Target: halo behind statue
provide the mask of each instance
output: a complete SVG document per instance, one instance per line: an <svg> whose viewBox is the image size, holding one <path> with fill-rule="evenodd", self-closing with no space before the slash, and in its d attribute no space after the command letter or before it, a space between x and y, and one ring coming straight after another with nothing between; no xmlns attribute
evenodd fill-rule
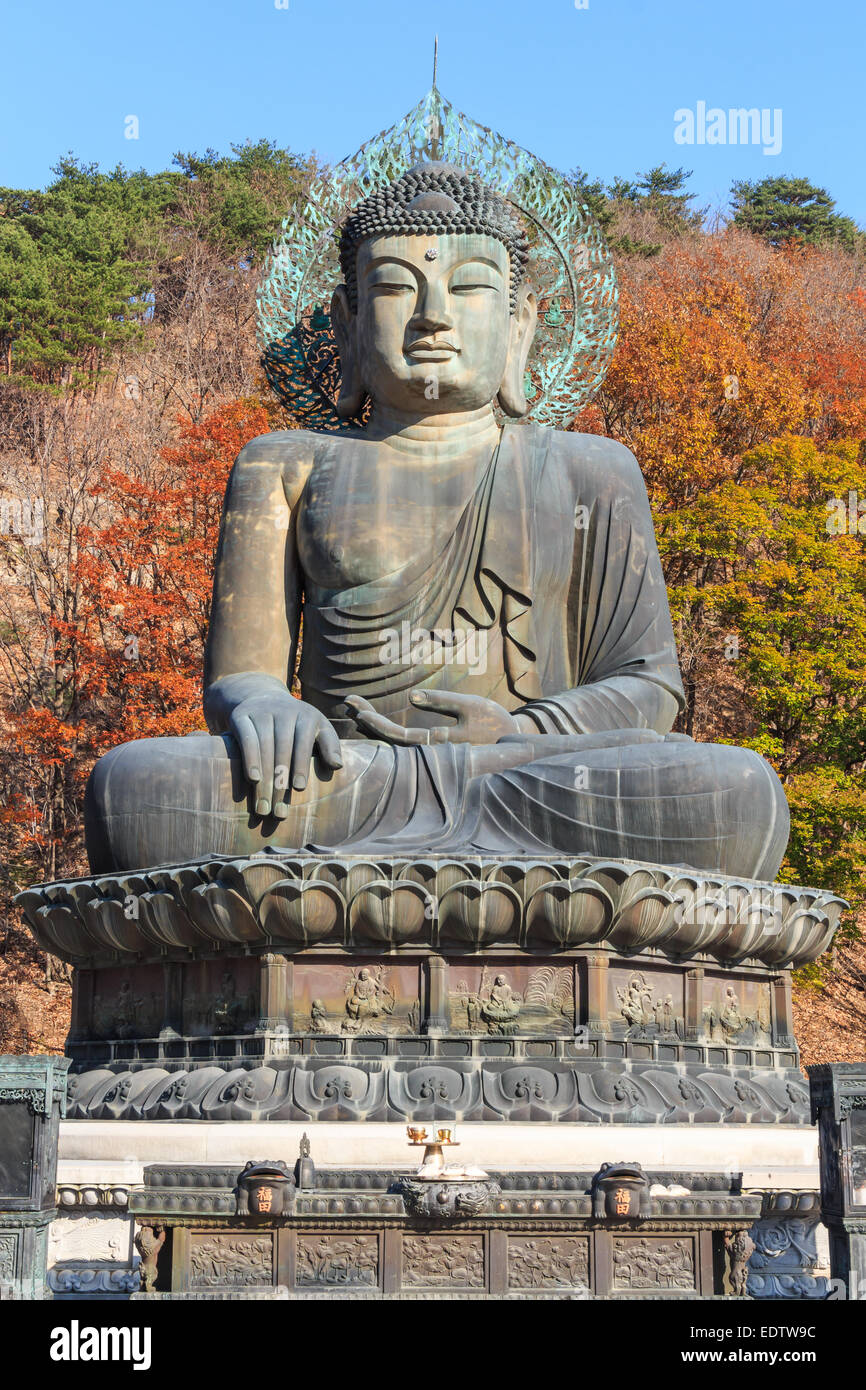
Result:
<svg viewBox="0 0 866 1390"><path fill-rule="evenodd" d="M612 259L599 227L570 183L535 157L455 110L434 87L401 122L367 142L356 154L313 183L303 213L287 219L269 257L258 296L258 330L264 370L273 389L298 421L307 428L339 430L364 422L366 406L358 420L340 420L335 407L340 381L340 363L326 307L341 276L336 235L340 224L360 199L394 180L423 159L440 159L471 170L512 204L524 222L530 242L528 274L539 300L539 326L527 366L526 391L530 419L559 428L568 426L600 387L615 347L618 323L616 279Z"/></svg>

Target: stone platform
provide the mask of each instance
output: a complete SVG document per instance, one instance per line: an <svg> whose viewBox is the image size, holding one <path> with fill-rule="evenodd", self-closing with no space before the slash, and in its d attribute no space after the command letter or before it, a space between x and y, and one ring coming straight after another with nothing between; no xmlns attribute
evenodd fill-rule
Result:
<svg viewBox="0 0 866 1390"><path fill-rule="evenodd" d="M608 1124L803 1124L809 1107L791 1024L790 970L826 950L845 904L823 890L737 880L633 861L516 858L387 860L268 852L242 860L214 856L190 864L44 885L18 897L40 946L74 963L73 1023L66 1050L73 1061L68 1114L75 1119L395 1121L441 1119Z"/></svg>
<svg viewBox="0 0 866 1390"><path fill-rule="evenodd" d="M686 1259L704 1284L666 1291L664 1297L714 1297L724 1230L748 1229L752 1243L747 1292L752 1298L824 1298L828 1293L826 1234L820 1225L817 1186L817 1133L814 1127L727 1127L721 1136L713 1126L636 1125L624 1133L607 1128L529 1123L462 1125L458 1132L460 1161L482 1165L496 1180L504 1205L473 1224L418 1222L406 1208L397 1188L411 1170L405 1125L379 1123L307 1125L284 1122L64 1121L61 1128L56 1220L51 1227L49 1282L56 1298L127 1298L141 1287L139 1257L132 1242L137 1223L182 1228L188 1258L194 1245L220 1238L209 1255L231 1254L210 1285L173 1266L171 1234L159 1259L158 1297L260 1297L246 1281L262 1260L247 1265L248 1241L265 1239L278 1261L269 1297L420 1297L417 1283L388 1292L378 1276L394 1258L394 1243L416 1234L447 1242L456 1234L484 1247L483 1278L465 1294L474 1298L527 1296L518 1283L504 1288L501 1239L538 1240L549 1258L549 1273L525 1271L545 1297L621 1296L562 1283L569 1256L597 1241L588 1214L592 1175L624 1152L648 1174L654 1223L619 1230L619 1235L667 1243L687 1238ZM236 1182L249 1161L264 1154L291 1170L308 1134L315 1160L312 1186L298 1188L288 1224L281 1221L276 1234L237 1217ZM282 1285L288 1248L305 1261L314 1245L333 1255L360 1238L358 1249L376 1248L376 1279L350 1277L339 1262L321 1278ZM460 1297L445 1265L443 1282L428 1286L431 1297ZM707 1243L715 1250L714 1274L702 1273L700 1256Z"/></svg>
<svg viewBox="0 0 866 1390"><path fill-rule="evenodd" d="M39 944L75 965L67 1115L61 1136L60 1203L49 1278L56 1297L129 1297L140 1285L132 1229L165 1227L164 1271L150 1296L528 1297L654 1296L652 1269L667 1269L664 1297L714 1297L730 1291L730 1239L748 1229L754 1242L747 1288L754 1297L823 1298L828 1290L815 1243L818 1226L816 1140L791 1022L790 970L827 949L845 905L830 893L631 862L586 859L370 860L268 852L243 860L225 858L41 886L19 897ZM454 1231L424 1227L398 1194L408 1170L405 1126L410 1123L460 1122L461 1154L493 1175L506 1206ZM238 1225L233 1183L250 1160L293 1162L305 1130L313 1139L318 1167L315 1191L296 1190L291 1214L265 1232ZM654 1190L651 1225L613 1235L586 1215L594 1172L625 1157L642 1165ZM625 1267L638 1285L616 1286Z"/></svg>

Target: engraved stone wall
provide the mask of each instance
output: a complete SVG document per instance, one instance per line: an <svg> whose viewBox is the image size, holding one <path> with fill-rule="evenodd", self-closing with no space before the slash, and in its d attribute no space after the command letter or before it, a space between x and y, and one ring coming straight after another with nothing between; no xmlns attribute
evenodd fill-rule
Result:
<svg viewBox="0 0 866 1390"><path fill-rule="evenodd" d="M559 1236L540 1236L536 1237L510 1237L508 1244L508 1283L510 1288L520 1289L589 1288L589 1241L587 1237Z"/></svg>
<svg viewBox="0 0 866 1390"><path fill-rule="evenodd" d="M436 1235L406 1234L403 1241L403 1285L408 1288L484 1288L484 1241L481 1235Z"/></svg>
<svg viewBox="0 0 866 1390"><path fill-rule="evenodd" d="M214 1234L193 1237L190 1255L191 1285L195 1290L224 1286L270 1285L273 1281L273 1236L269 1234L248 1236Z"/></svg>
<svg viewBox="0 0 866 1390"><path fill-rule="evenodd" d="M298 1236L296 1270L296 1283L299 1288L377 1287L379 1280L379 1238L375 1235L360 1235L307 1233L301 1232Z"/></svg>
<svg viewBox="0 0 866 1390"><path fill-rule="evenodd" d="M696 1288L695 1250L693 1239L662 1239L622 1237L613 1240L613 1285L615 1290L653 1291L670 1290L687 1290Z"/></svg>

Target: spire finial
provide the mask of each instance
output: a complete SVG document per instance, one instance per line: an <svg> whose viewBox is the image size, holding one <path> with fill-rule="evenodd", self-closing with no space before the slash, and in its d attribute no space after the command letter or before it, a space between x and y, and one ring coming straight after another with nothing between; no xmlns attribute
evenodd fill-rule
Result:
<svg viewBox="0 0 866 1390"><path fill-rule="evenodd" d="M436 91L437 83L438 46L438 35L434 35L434 42L433 69L432 89Z"/></svg>

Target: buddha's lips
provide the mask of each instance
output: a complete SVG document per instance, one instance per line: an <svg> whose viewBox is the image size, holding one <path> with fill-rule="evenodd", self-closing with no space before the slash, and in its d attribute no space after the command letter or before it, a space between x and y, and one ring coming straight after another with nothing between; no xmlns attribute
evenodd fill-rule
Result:
<svg viewBox="0 0 866 1390"><path fill-rule="evenodd" d="M443 360L449 356L458 354L460 350L457 346L447 341L425 340L421 339L414 342L404 350L404 355L411 357L423 357L430 360Z"/></svg>

